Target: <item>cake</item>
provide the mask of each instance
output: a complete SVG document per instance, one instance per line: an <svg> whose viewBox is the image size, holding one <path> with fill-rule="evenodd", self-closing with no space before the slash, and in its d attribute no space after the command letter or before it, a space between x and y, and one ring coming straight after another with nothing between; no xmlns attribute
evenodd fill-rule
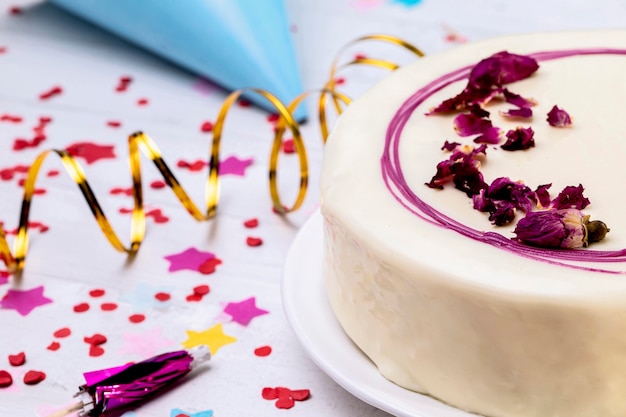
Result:
<svg viewBox="0 0 626 417"><path fill-rule="evenodd" d="M343 329L386 378L407 389L426 394L462 410L493 417L623 417L626 413L626 250L626 202L624 158L626 154L626 121L622 103L626 97L626 30L521 35L468 44L420 60L391 74L352 104L340 117L326 145L321 178L321 210L324 220L324 281L330 304ZM502 51L535 59L540 67L531 75L505 86L521 96L534 99L532 118L505 117L512 103L496 98L483 105L493 123L503 132L532 127L536 146L512 152L503 149L504 134L499 144L488 144L480 169L487 183L505 177L534 189L549 183L552 198L567 186L584 188L584 195L591 203L581 211L605 222L611 230L605 239L586 248L546 248L525 244L515 230L525 213L517 209L513 222L495 226L487 213L474 209L474 200L450 184L429 188L438 164L449 156L443 143L457 142L476 146L469 137L461 137L454 127L460 112L432 113L441 103L465 90L470 72L478 62ZM556 127L545 121L553 106L566 110L573 120L571 127ZM538 204L531 212L548 209Z"/></svg>

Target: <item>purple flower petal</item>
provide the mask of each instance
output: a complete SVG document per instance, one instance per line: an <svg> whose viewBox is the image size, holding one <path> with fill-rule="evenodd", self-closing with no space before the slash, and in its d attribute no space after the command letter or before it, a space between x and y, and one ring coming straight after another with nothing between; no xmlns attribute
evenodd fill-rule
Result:
<svg viewBox="0 0 626 417"><path fill-rule="evenodd" d="M559 108L555 105L550 111L547 115L547 120L550 126L557 127L566 127L571 125L572 121L570 115L564 110Z"/></svg>
<svg viewBox="0 0 626 417"><path fill-rule="evenodd" d="M489 119L483 118L477 116L472 113L463 113L456 116L453 123L454 128L457 134L462 137L465 137L484 133L488 129L492 127L492 123Z"/></svg>
<svg viewBox="0 0 626 417"><path fill-rule="evenodd" d="M503 201L499 201L495 203L495 211L490 212L489 219L491 223L497 226L503 226L512 222L516 215L516 209L513 203Z"/></svg>
<svg viewBox="0 0 626 417"><path fill-rule="evenodd" d="M441 149L442 150L448 151L452 151L456 149L459 145L460 147L460 143L456 142L450 142L446 140L443 145Z"/></svg>
<svg viewBox="0 0 626 417"><path fill-rule="evenodd" d="M431 188L442 189L445 184L450 182L454 183L455 187L464 192L470 197L476 194L487 186L479 169L480 163L479 161L485 157L486 153L486 144L476 148L468 145L463 146L456 146L448 160L441 161L437 165L437 169L436 173L426 185Z"/></svg>
<svg viewBox="0 0 626 417"><path fill-rule="evenodd" d="M532 99L527 99L518 94L512 92L505 88L502 91L502 93L506 102L514 105L521 108L526 107L531 107L536 105L536 101Z"/></svg>
<svg viewBox="0 0 626 417"><path fill-rule="evenodd" d="M553 210L530 212L518 222L514 231L517 240L530 245L551 248L579 248L587 246L587 232L585 224L586 220L585 216L578 210L574 209L568 209L564 210Z"/></svg>
<svg viewBox="0 0 626 417"><path fill-rule="evenodd" d="M535 146L534 137L534 132L531 127L526 128L518 127L518 128L511 130L506 133L507 141L501 145L501 148L508 151L525 150Z"/></svg>
<svg viewBox="0 0 626 417"><path fill-rule="evenodd" d="M510 109L506 111L501 111L499 115L510 118L531 118L533 114L532 109L528 107L520 107L522 108L518 108Z"/></svg>
<svg viewBox="0 0 626 417"><path fill-rule="evenodd" d="M501 177L494 180L488 187L485 193L486 197L496 200L504 201L512 204L517 208L526 212L531 211L533 207L534 192L527 186L520 182L513 181L506 177Z"/></svg>
<svg viewBox="0 0 626 417"><path fill-rule="evenodd" d="M552 184L545 184L537 187L535 191L536 200L538 208L543 209L541 208L546 208L550 206L551 202L549 191L548 191Z"/></svg>
<svg viewBox="0 0 626 417"><path fill-rule="evenodd" d="M581 210L587 207L590 203L589 199L583 195L584 188L580 183L579 186L568 186L563 189L559 194L551 203L551 208L556 209L568 209L573 208Z"/></svg>
<svg viewBox="0 0 626 417"><path fill-rule="evenodd" d="M476 143L489 144L499 144L502 133L502 129L495 127L489 128L480 135L472 140Z"/></svg>

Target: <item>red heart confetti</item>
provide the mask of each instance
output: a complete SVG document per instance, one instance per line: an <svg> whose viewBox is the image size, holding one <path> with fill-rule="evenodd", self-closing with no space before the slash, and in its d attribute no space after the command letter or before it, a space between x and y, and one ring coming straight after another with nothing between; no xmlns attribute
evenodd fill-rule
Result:
<svg viewBox="0 0 626 417"><path fill-rule="evenodd" d="M13 381L12 377L10 373L4 370L0 370L0 388L5 388L11 386Z"/></svg>
<svg viewBox="0 0 626 417"><path fill-rule="evenodd" d="M53 333L53 336L59 338L64 338L69 336L70 334L71 336L71 329L67 327L64 327L59 329Z"/></svg>
<svg viewBox="0 0 626 417"><path fill-rule="evenodd" d="M206 133L212 131L214 127L213 123L209 121L206 121L202 123L200 129L201 131Z"/></svg>
<svg viewBox="0 0 626 417"><path fill-rule="evenodd" d="M186 300L189 302L198 302L202 300L204 296L196 294L191 294L186 297Z"/></svg>
<svg viewBox="0 0 626 417"><path fill-rule="evenodd" d="M335 84L337 85L341 85L345 84L346 81L345 78L341 77L335 79Z"/></svg>
<svg viewBox="0 0 626 417"><path fill-rule="evenodd" d="M89 310L90 306L88 303L83 302L78 304L73 307L74 312L80 313L85 312Z"/></svg>
<svg viewBox="0 0 626 417"><path fill-rule="evenodd" d="M287 139L283 141L282 145L282 149L285 154L292 154L296 152L295 143L293 139Z"/></svg>
<svg viewBox="0 0 626 417"><path fill-rule="evenodd" d="M198 271L203 274L207 275L215 272L216 267L222 263L222 261L218 258L213 258L206 261L199 266Z"/></svg>
<svg viewBox="0 0 626 417"><path fill-rule="evenodd" d="M89 165L103 159L115 159L114 149L114 145L101 145L89 142L80 142L69 145L66 149L67 152L74 157L81 158Z"/></svg>
<svg viewBox="0 0 626 417"><path fill-rule="evenodd" d="M99 345L103 344L107 342L107 338L103 335L98 333L96 333L92 336L85 336L84 339L85 343L87 343L91 345Z"/></svg>
<svg viewBox="0 0 626 417"><path fill-rule="evenodd" d="M20 352L20 353L13 355L10 354L8 357L9 363L13 366L20 366L24 364L26 360L26 357L24 352Z"/></svg>
<svg viewBox="0 0 626 417"><path fill-rule="evenodd" d="M107 303L102 303L100 307L102 311L113 311L117 309L118 307L119 306L115 303L111 302L105 302Z"/></svg>
<svg viewBox="0 0 626 417"><path fill-rule="evenodd" d="M90 291L89 290L89 295L94 298L101 297L104 295L105 295L105 290L100 288L96 289L94 289Z"/></svg>
<svg viewBox="0 0 626 417"><path fill-rule="evenodd" d="M207 285L200 285L193 288L193 290L194 294L203 296L204 295L208 294L210 291L210 287Z"/></svg>
<svg viewBox="0 0 626 417"><path fill-rule="evenodd" d="M164 302L170 300L171 296L169 293L161 292L157 293L156 293L154 297L159 301Z"/></svg>
<svg viewBox="0 0 626 417"><path fill-rule="evenodd" d="M275 406L281 409L288 409L293 407L296 401L302 401L308 399L310 396L310 390L306 389L292 390L288 388L282 387L270 388L272 387L266 387L262 389L262 398L268 400L272 400L276 399Z"/></svg>
<svg viewBox="0 0 626 417"><path fill-rule="evenodd" d="M98 357L104 354L105 352L105 350L101 347L97 345L90 345L89 352L89 356L94 357Z"/></svg>
<svg viewBox="0 0 626 417"><path fill-rule="evenodd" d="M142 314L134 314L128 317L128 318L130 322L135 323L140 323L144 321L145 320L145 316Z"/></svg>
<svg viewBox="0 0 626 417"><path fill-rule="evenodd" d="M24 375L23 380L23 382L27 385L35 385L41 382L46 379L46 375L44 372L32 370L30 370Z"/></svg>
<svg viewBox="0 0 626 417"><path fill-rule="evenodd" d="M161 209L153 209L151 210L146 212L145 214L147 217L151 217L154 221L154 222L158 224L167 223L169 220L169 218L163 214Z"/></svg>
<svg viewBox="0 0 626 417"><path fill-rule="evenodd" d="M46 349L52 351L57 351L60 347L61 346L59 342L55 341L53 341L48 345Z"/></svg>
<svg viewBox="0 0 626 417"><path fill-rule="evenodd" d="M246 242L247 245L251 247L257 247L263 244L263 240L261 238L255 237L247 237Z"/></svg>
<svg viewBox="0 0 626 417"><path fill-rule="evenodd" d="M22 118L21 116L12 115L8 114L4 114L0 116L0 122L5 122L17 123L21 123L23 119Z"/></svg>
<svg viewBox="0 0 626 417"><path fill-rule="evenodd" d="M270 355L272 351L272 349L271 347L266 345L267 346L262 346L255 349L254 352L255 355L261 357L265 357Z"/></svg>
<svg viewBox="0 0 626 417"><path fill-rule="evenodd" d="M145 106L149 104L149 100L146 98L141 98L137 100L137 105L140 106Z"/></svg>
<svg viewBox="0 0 626 417"><path fill-rule="evenodd" d="M252 218L248 220L247 220L243 223L245 228L256 228L259 224L259 222L257 218Z"/></svg>
<svg viewBox="0 0 626 417"><path fill-rule="evenodd" d="M40 101L41 100L47 100L57 95L60 95L63 91L62 87L60 86L55 86L50 89L41 93L39 96Z"/></svg>

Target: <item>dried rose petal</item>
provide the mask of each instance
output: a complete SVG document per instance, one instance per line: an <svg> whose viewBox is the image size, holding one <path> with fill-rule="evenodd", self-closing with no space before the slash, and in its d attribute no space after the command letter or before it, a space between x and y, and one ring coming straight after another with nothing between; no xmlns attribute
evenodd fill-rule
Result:
<svg viewBox="0 0 626 417"><path fill-rule="evenodd" d="M570 115L564 110L559 108L555 105L547 114L547 120L550 126L557 127L566 127L571 125L572 121Z"/></svg>
<svg viewBox="0 0 626 417"><path fill-rule="evenodd" d="M460 146L460 143L456 142L450 142L446 140L441 148L441 150L449 151L453 151L454 150L459 146Z"/></svg>
<svg viewBox="0 0 626 417"><path fill-rule="evenodd" d="M456 188L464 192L470 197L476 194L482 189L486 188L486 184L479 169L480 164L479 160L485 157L486 151L486 145L482 145L476 149L470 146L457 146L448 160L444 160L437 164L437 172L426 185L432 188L442 189L445 183L453 182Z"/></svg>
<svg viewBox="0 0 626 417"><path fill-rule="evenodd" d="M492 122L488 119L476 115L472 113L463 113L456 116L453 122L453 126L457 134L462 137L473 136L471 135L482 134L487 130L492 127Z"/></svg>
<svg viewBox="0 0 626 417"><path fill-rule="evenodd" d="M531 107L536 105L536 101L532 99L525 98L518 94L512 92L505 88L501 91L506 102L514 105L520 108Z"/></svg>
<svg viewBox="0 0 626 417"><path fill-rule="evenodd" d="M522 108L510 109L506 111L501 111L500 114L501 116L509 118L531 118L533 114L532 109L528 107L520 107Z"/></svg>
<svg viewBox="0 0 626 417"><path fill-rule="evenodd" d="M474 143L491 144L498 144L500 141L502 133L501 129L497 127L492 127L487 129L480 135L473 139Z"/></svg>
<svg viewBox="0 0 626 417"><path fill-rule="evenodd" d="M535 146L534 137L534 132L531 127L526 128L519 127L511 130L506 133L507 141L501 145L501 148L508 151L525 150Z"/></svg>
<svg viewBox="0 0 626 417"><path fill-rule="evenodd" d="M547 208L551 203L550 195L548 191L552 184L545 184L537 187L535 191L536 201L538 208Z"/></svg>
<svg viewBox="0 0 626 417"><path fill-rule="evenodd" d="M554 200L552 200L550 207L554 209L566 209L573 208L581 210L587 207L590 203L589 199L583 196L584 187L580 184L577 186L568 186L564 188Z"/></svg>
<svg viewBox="0 0 626 417"><path fill-rule="evenodd" d="M487 198L490 198L494 200L499 200L511 203L517 208L527 212L531 211L534 198L534 192L527 186L520 182L513 181L506 177L500 177L493 181L488 187L485 194Z"/></svg>

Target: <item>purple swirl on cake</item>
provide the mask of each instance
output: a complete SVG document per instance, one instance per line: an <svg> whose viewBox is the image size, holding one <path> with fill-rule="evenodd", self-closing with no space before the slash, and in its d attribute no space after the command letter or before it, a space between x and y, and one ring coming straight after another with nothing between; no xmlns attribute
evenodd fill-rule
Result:
<svg viewBox="0 0 626 417"><path fill-rule="evenodd" d="M562 266L585 270L614 274L625 274L626 270L612 270L601 267L601 264L626 262L626 248L618 250L569 250L540 248L526 245L496 232L485 232L472 228L445 214L428 204L408 185L400 160L400 145L402 133L409 119L416 109L434 94L451 84L468 78L474 66L467 66L446 74L423 86L404 102L396 112L387 129L384 150L380 160L382 174L387 188L398 202L413 214L427 222L456 232L463 236L527 258ZM626 49L602 48L588 48L538 52L527 55L540 62L575 56L592 55L626 55ZM589 264L599 264L590 268Z"/></svg>

